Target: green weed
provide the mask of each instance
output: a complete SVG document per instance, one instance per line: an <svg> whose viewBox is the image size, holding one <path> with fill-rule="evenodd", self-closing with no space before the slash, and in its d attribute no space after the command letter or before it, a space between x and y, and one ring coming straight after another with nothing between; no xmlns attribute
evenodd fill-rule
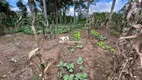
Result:
<svg viewBox="0 0 142 80"><path fill-rule="evenodd" d="M57 66L60 70L61 69L67 65L67 63L65 63L62 61L61 60Z"/></svg>
<svg viewBox="0 0 142 80"><path fill-rule="evenodd" d="M61 60L57 66L59 69L60 70L57 74L57 76L58 80L87 80L87 74L85 73L78 73L79 72L84 70L84 68L81 64L83 63L83 61L82 57L78 57L78 60L77 58L76 63L80 65L78 69L78 72L76 72L76 73L74 72L75 68L75 67L74 63L65 63L62 61ZM63 71L64 69L68 71L70 73L75 73L76 74L64 74L60 71ZM61 69L62 69L63 70L61 70Z"/></svg>
<svg viewBox="0 0 142 80"><path fill-rule="evenodd" d="M106 44L102 41L97 41L94 43L103 49L107 50L111 53L114 53L115 51L115 49L109 46L105 45Z"/></svg>
<svg viewBox="0 0 142 80"><path fill-rule="evenodd" d="M80 32L76 31L75 33L74 31L71 35L71 39L75 41L79 41L80 39L80 35L81 37Z"/></svg>
<svg viewBox="0 0 142 80"><path fill-rule="evenodd" d="M106 39L107 38L101 35L101 34L94 30L91 30L91 35L102 41Z"/></svg>
<svg viewBox="0 0 142 80"><path fill-rule="evenodd" d="M66 67L69 72L73 72L74 68L74 64L72 62L71 64L67 64Z"/></svg>
<svg viewBox="0 0 142 80"><path fill-rule="evenodd" d="M76 76L75 79L76 80L87 80L88 75L85 73L78 73L74 76Z"/></svg>
<svg viewBox="0 0 142 80"><path fill-rule="evenodd" d="M78 57L77 62L76 60L77 64L82 64L83 62L83 61L82 57Z"/></svg>
<svg viewBox="0 0 142 80"><path fill-rule="evenodd" d="M80 66L78 71L83 71L84 69L84 67L82 66Z"/></svg>
<svg viewBox="0 0 142 80"><path fill-rule="evenodd" d="M74 74L68 75L67 74L62 78L65 80L73 80L74 78Z"/></svg>

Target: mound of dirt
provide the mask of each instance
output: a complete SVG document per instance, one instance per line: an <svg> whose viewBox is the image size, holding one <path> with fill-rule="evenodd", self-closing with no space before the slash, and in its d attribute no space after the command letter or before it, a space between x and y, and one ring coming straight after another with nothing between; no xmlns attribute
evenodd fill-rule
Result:
<svg viewBox="0 0 142 80"><path fill-rule="evenodd" d="M73 44L59 43L59 39L58 38L62 35L57 35L55 40L45 40L41 52L43 56L47 61L48 62L52 62L52 63L47 72L47 79L45 80L57 80L57 74L59 70L58 69L57 64L61 61L63 61L69 63L73 63L76 65L76 61L78 57L82 57L83 59L83 63L84 69L85 70L81 71L88 74L88 80L105 80L107 75L111 70L111 58L113 57L106 55L106 54L103 49L100 48L95 46L94 45L92 40L86 39L85 40L84 35L82 39L81 38L82 43L78 44ZM25 35L20 33L16 33L18 34L15 34L3 36L0 39L0 52L0 79L3 80L30 80L32 75L30 72L31 71L31 67L29 66L28 57L28 53L32 50L36 48L36 43L32 35ZM71 52L69 46L75 46L78 45L83 45L83 48L80 49L76 47L74 52ZM75 69L73 73L75 73L77 72L77 68L78 66L75 66ZM65 34L63 35L68 35L66 34ZM67 73L65 72L64 72L62 73Z"/></svg>

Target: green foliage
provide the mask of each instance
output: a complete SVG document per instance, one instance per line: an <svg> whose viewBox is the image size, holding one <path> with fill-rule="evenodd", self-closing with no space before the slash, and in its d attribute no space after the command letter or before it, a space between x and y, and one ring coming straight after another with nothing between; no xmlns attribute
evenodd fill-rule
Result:
<svg viewBox="0 0 142 80"><path fill-rule="evenodd" d="M74 54L75 49L73 46L71 49L72 54L73 52Z"/></svg>
<svg viewBox="0 0 142 80"><path fill-rule="evenodd" d="M73 72L74 68L74 64L72 62L71 64L67 64L66 67L69 72Z"/></svg>
<svg viewBox="0 0 142 80"><path fill-rule="evenodd" d="M62 61L61 60L57 66L59 68L60 72L58 72L57 76L58 80L87 80L87 74L85 73L79 73L75 72L77 73L74 72L75 67L74 63L65 63ZM80 64L79 68L78 69L79 72L83 71L84 69L85 68L81 65L83 62L83 61L82 57L78 57L77 62L76 60L77 64ZM60 71L63 71L65 69L70 73L74 73L76 74L69 74L71 75L67 74L64 74Z"/></svg>
<svg viewBox="0 0 142 80"><path fill-rule="evenodd" d="M97 41L95 42L96 44L97 45L102 48L105 49L105 43L101 41Z"/></svg>
<svg viewBox="0 0 142 80"><path fill-rule="evenodd" d="M110 34L115 36L119 36L120 33L118 31L114 30L109 30L109 32Z"/></svg>
<svg viewBox="0 0 142 80"><path fill-rule="evenodd" d="M58 34L65 33L69 31L69 29L68 25L57 24L59 25L55 25L55 33Z"/></svg>
<svg viewBox="0 0 142 80"><path fill-rule="evenodd" d="M82 49L83 47L83 45L79 45L75 46L68 46L68 47L73 54L74 52L77 48ZM76 45L76 40L75 43Z"/></svg>
<svg viewBox="0 0 142 80"><path fill-rule="evenodd" d="M75 47L82 49L83 47L83 45L79 45Z"/></svg>
<svg viewBox="0 0 142 80"><path fill-rule="evenodd" d="M64 66L69 72L73 72L74 68L74 63L67 63L69 64L62 62L64 61L60 61L58 65L56 66L60 69L63 69Z"/></svg>
<svg viewBox="0 0 142 80"><path fill-rule="evenodd" d="M76 76L75 79L76 80L87 80L88 75L85 73L78 73L74 76Z"/></svg>
<svg viewBox="0 0 142 80"><path fill-rule="evenodd" d="M22 30L20 30L24 33L29 34L33 34L33 33L30 26L23 26Z"/></svg>
<svg viewBox="0 0 142 80"><path fill-rule="evenodd" d="M73 39L75 41L79 41L80 39L80 32L76 31L75 33L74 31L71 35L71 39Z"/></svg>
<svg viewBox="0 0 142 80"><path fill-rule="evenodd" d="M65 63L62 61L61 60L57 66L60 70L61 69L67 65L67 63Z"/></svg>
<svg viewBox="0 0 142 80"><path fill-rule="evenodd" d="M101 35L99 33L94 30L91 30L91 35L96 36L94 37L99 37Z"/></svg>
<svg viewBox="0 0 142 80"><path fill-rule="evenodd" d="M83 61L82 57L78 57L77 62L76 60L77 64L82 64L83 62Z"/></svg>
<svg viewBox="0 0 142 80"><path fill-rule="evenodd" d="M62 78L65 80L73 80L74 78L74 74L70 74L72 75L66 75Z"/></svg>
<svg viewBox="0 0 142 80"><path fill-rule="evenodd" d="M109 46L105 46L106 50L107 50L111 53L114 53L115 51L115 49Z"/></svg>
<svg viewBox="0 0 142 80"><path fill-rule="evenodd" d="M109 46L105 45L106 44L102 41L97 41L94 43L103 49L107 50L111 53L114 53L115 51L115 49Z"/></svg>
<svg viewBox="0 0 142 80"><path fill-rule="evenodd" d="M38 75L36 74L34 74L32 78L32 80L40 80Z"/></svg>
<svg viewBox="0 0 142 80"><path fill-rule="evenodd" d="M102 41L106 39L107 38L101 35L101 34L94 30L91 30L91 35L92 35L98 39Z"/></svg>
<svg viewBox="0 0 142 80"><path fill-rule="evenodd" d="M84 69L84 67L82 66L80 66L78 71L83 71Z"/></svg>
<svg viewBox="0 0 142 80"><path fill-rule="evenodd" d="M4 32L9 33L16 33L21 31L17 29L16 29L11 29Z"/></svg>
<svg viewBox="0 0 142 80"><path fill-rule="evenodd" d="M62 76L62 72L58 72L57 75L58 80L61 80Z"/></svg>

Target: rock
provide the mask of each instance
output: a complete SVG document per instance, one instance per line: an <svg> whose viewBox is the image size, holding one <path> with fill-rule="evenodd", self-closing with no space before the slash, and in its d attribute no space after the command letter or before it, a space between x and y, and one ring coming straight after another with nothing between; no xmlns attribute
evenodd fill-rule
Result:
<svg viewBox="0 0 142 80"><path fill-rule="evenodd" d="M16 63L18 61L14 58L11 58L11 61Z"/></svg>

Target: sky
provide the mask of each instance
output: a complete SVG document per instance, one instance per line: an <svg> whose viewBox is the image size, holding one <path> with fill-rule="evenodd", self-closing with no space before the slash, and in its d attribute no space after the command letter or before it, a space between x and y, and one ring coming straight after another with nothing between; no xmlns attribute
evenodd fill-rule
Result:
<svg viewBox="0 0 142 80"><path fill-rule="evenodd" d="M112 0L98 0L100 1L95 4L97 5L92 4L90 5L89 12L91 14L94 12L110 12L111 7L112 3ZM115 11L117 12L118 11L124 6L127 1L128 0L116 0L116 2L114 10ZM15 11L19 10L17 6L16 7L16 2L19 0L7 0L10 4L11 6L12 4L12 8L11 9ZM71 6L68 13L68 15L72 15L73 17L74 10L73 6L72 8ZM25 5L28 1L29 0L23 0L23 1ZM29 9L28 10L29 12Z"/></svg>

